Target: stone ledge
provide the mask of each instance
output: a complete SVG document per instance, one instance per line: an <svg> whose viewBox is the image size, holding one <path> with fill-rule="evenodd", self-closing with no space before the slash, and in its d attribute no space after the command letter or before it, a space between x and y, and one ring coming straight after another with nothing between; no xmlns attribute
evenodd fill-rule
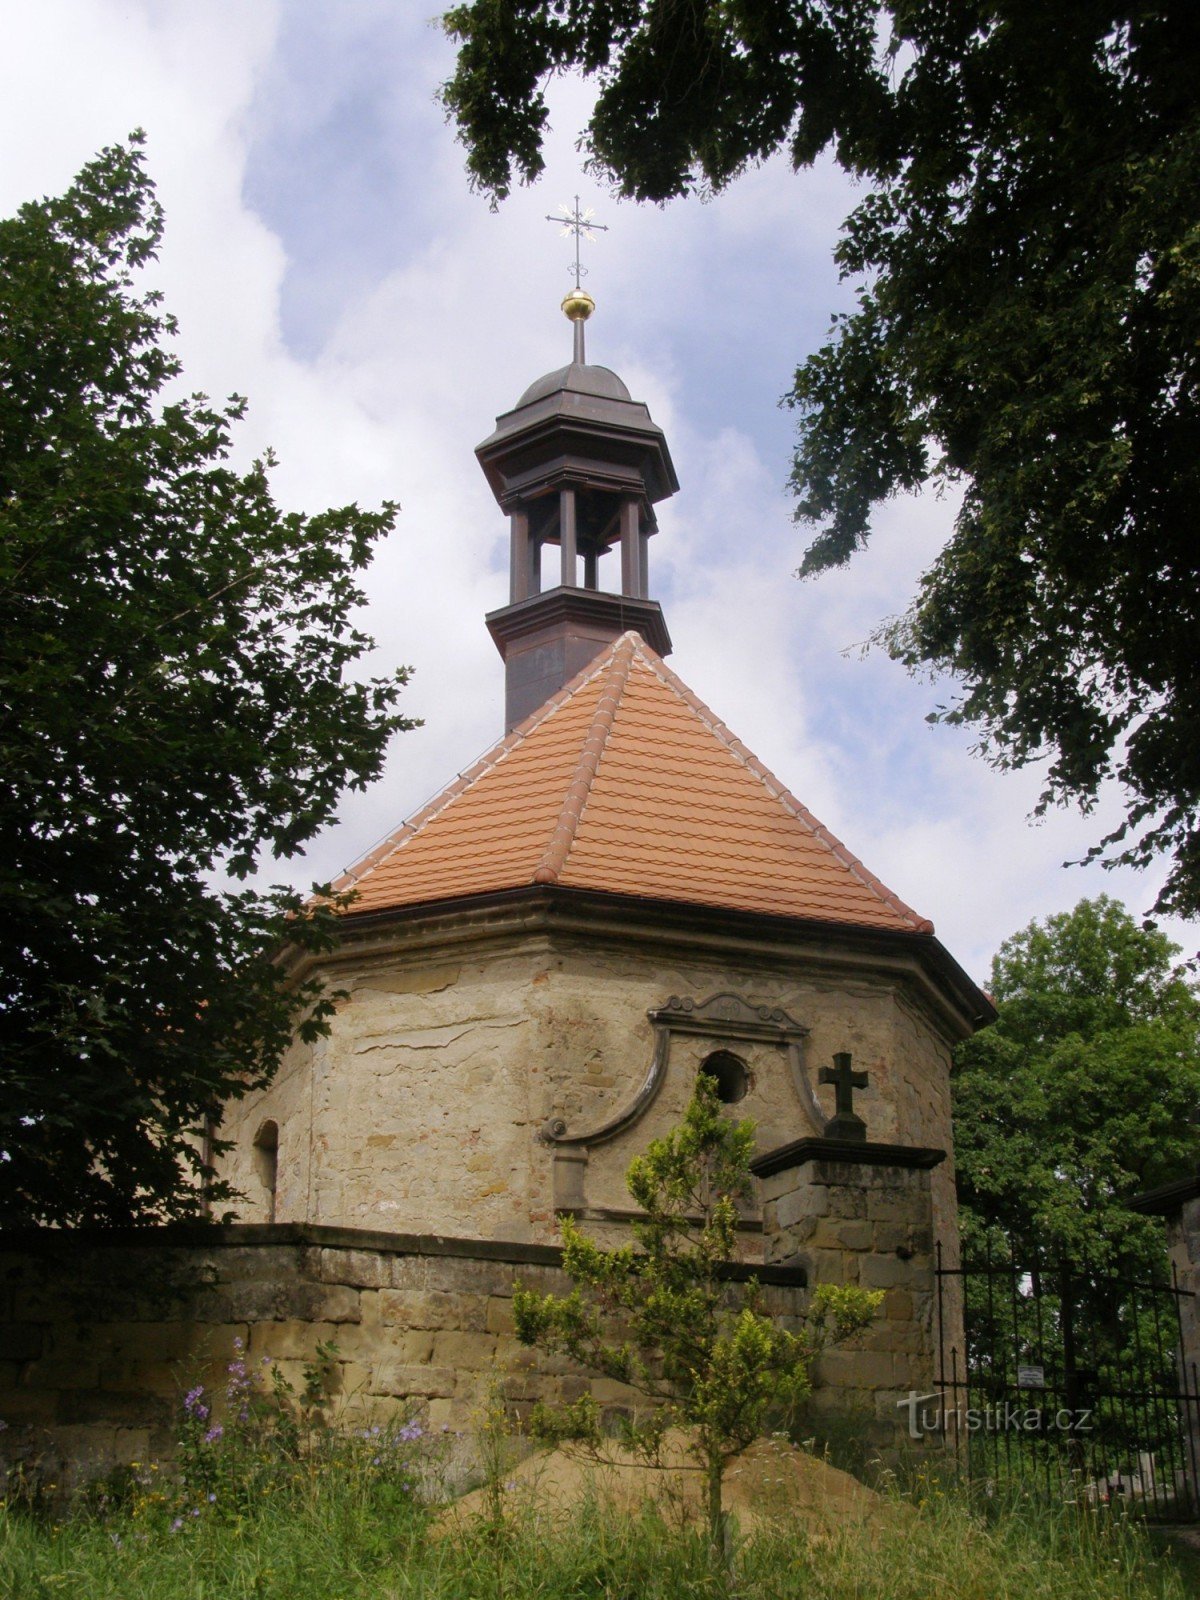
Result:
<svg viewBox="0 0 1200 1600"><path fill-rule="evenodd" d="M435 1235L418 1235L301 1223L243 1224L170 1223L139 1228L109 1229L31 1228L0 1234L0 1254L64 1253L83 1247L199 1247L206 1248L255 1247L318 1247L421 1257L448 1258L561 1268L562 1250L558 1246ZM805 1288L808 1278L802 1267L777 1267L756 1263L726 1263L721 1275L739 1283L753 1278L765 1285Z"/></svg>
<svg viewBox="0 0 1200 1600"><path fill-rule="evenodd" d="M757 1178L765 1178L812 1161L821 1161L847 1165L872 1165L927 1170L939 1165L946 1158L946 1150L929 1147L915 1147L895 1144L808 1137L787 1144L758 1158L751 1163L751 1170Z"/></svg>

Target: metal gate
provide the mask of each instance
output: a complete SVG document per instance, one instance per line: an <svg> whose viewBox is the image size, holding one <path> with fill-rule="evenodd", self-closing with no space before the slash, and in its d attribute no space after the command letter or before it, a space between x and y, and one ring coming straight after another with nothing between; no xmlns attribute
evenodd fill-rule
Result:
<svg viewBox="0 0 1200 1600"><path fill-rule="evenodd" d="M1180 1288L1173 1268L1170 1284L1153 1284L1091 1272L1077 1263L1046 1260L1033 1251L1023 1261L990 1257L947 1269L939 1245L936 1271L939 1344L938 1394L926 1398L913 1433L939 1431L974 1483L990 1492L1040 1488L1057 1497L1097 1504L1121 1503L1158 1519L1193 1519L1200 1511L1200 1398L1196 1364L1184 1350L1181 1309L1196 1296Z"/></svg>

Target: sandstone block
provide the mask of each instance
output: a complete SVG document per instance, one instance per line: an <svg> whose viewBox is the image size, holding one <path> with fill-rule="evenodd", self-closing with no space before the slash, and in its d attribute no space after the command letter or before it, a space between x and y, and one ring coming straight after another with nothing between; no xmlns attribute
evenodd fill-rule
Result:
<svg viewBox="0 0 1200 1600"><path fill-rule="evenodd" d="M58 1420L69 1425L94 1424L104 1426L142 1428L155 1424L169 1424L174 1418L174 1405L165 1396L102 1390L91 1388L75 1390L59 1395Z"/></svg>
<svg viewBox="0 0 1200 1600"><path fill-rule="evenodd" d="M432 1256L427 1259L426 1286L432 1291L446 1293L472 1293L485 1295L510 1291L515 1277L538 1269L518 1267L510 1263L446 1256Z"/></svg>
<svg viewBox="0 0 1200 1600"><path fill-rule="evenodd" d="M857 1254L845 1252L837 1248L812 1250L810 1260L810 1277L813 1284L826 1283L838 1285L853 1284L859 1282L859 1258Z"/></svg>
<svg viewBox="0 0 1200 1600"><path fill-rule="evenodd" d="M497 1336L482 1333L460 1332L435 1332L432 1361L436 1364L462 1370L474 1370L489 1369L493 1366L497 1347Z"/></svg>
<svg viewBox="0 0 1200 1600"><path fill-rule="evenodd" d="M873 1246L873 1225L864 1219L842 1220L837 1223L834 1235L835 1242L847 1249L857 1251L870 1250Z"/></svg>
<svg viewBox="0 0 1200 1600"><path fill-rule="evenodd" d="M256 1282L249 1279L230 1283L220 1288L202 1291L191 1303L192 1314L198 1322L223 1324L259 1322L285 1318L289 1313L290 1287L275 1281Z"/></svg>
<svg viewBox="0 0 1200 1600"><path fill-rule="evenodd" d="M4 1392L2 1418L11 1427L31 1424L45 1426L55 1423L58 1417L58 1391L17 1387Z"/></svg>
<svg viewBox="0 0 1200 1600"><path fill-rule="evenodd" d="M905 1289L895 1287L888 1290L882 1308L882 1313L886 1318L894 1320L911 1320L914 1310L914 1299L912 1293Z"/></svg>
<svg viewBox="0 0 1200 1600"><path fill-rule="evenodd" d="M932 1382L934 1362L932 1352L909 1351L896 1353L893 1357L894 1382L907 1388L927 1388Z"/></svg>
<svg viewBox="0 0 1200 1600"><path fill-rule="evenodd" d="M147 1360L135 1355L124 1359L100 1361L98 1382L101 1389L157 1395L176 1401L184 1392L189 1379L195 1375L195 1366L186 1372L183 1363Z"/></svg>
<svg viewBox="0 0 1200 1600"><path fill-rule="evenodd" d="M74 1390L94 1388L99 1381L99 1362L46 1356L38 1360L25 1364L21 1382L32 1388L48 1390Z"/></svg>
<svg viewBox="0 0 1200 1600"><path fill-rule="evenodd" d="M250 1366L260 1365L263 1357L269 1358L272 1363L287 1361L310 1362L315 1359L317 1342L337 1342L341 1329L337 1324L296 1320L260 1323L251 1327L247 1350Z"/></svg>
<svg viewBox="0 0 1200 1600"><path fill-rule="evenodd" d="M373 1375L369 1392L373 1394L420 1398L445 1398L455 1394L457 1375L454 1370L421 1364L385 1361L378 1366Z"/></svg>
<svg viewBox="0 0 1200 1600"><path fill-rule="evenodd" d="M492 1296L486 1302L485 1325L488 1332L503 1335L513 1336L515 1329L511 1299Z"/></svg>
<svg viewBox="0 0 1200 1600"><path fill-rule="evenodd" d="M780 1231L788 1231L807 1219L827 1214L829 1207L828 1196L821 1190L816 1190L809 1185L791 1191L779 1198L774 1205L775 1226Z"/></svg>
<svg viewBox="0 0 1200 1600"><path fill-rule="evenodd" d="M150 1363L192 1359L200 1354L207 1342L205 1330L199 1330L187 1320L161 1322L143 1322L57 1326L52 1333L56 1354L67 1354L73 1343L76 1353L84 1349L102 1359L106 1354L144 1359Z"/></svg>
<svg viewBox="0 0 1200 1600"><path fill-rule="evenodd" d="M913 1197L905 1195L872 1194L866 1197L868 1217L873 1221L904 1224L910 1227L919 1227L928 1220L928 1206L915 1203Z"/></svg>
<svg viewBox="0 0 1200 1600"><path fill-rule="evenodd" d="M375 1364L365 1365L355 1361L338 1361L331 1375L330 1394L335 1397L340 1414L345 1414L349 1407L358 1407L367 1398Z"/></svg>
<svg viewBox="0 0 1200 1600"><path fill-rule="evenodd" d="M329 1248L321 1248L306 1250L306 1272L323 1283L348 1285L360 1289L377 1289L390 1284L392 1257L379 1252Z"/></svg>
<svg viewBox="0 0 1200 1600"><path fill-rule="evenodd" d="M452 1432L457 1425L461 1408L456 1405L454 1400L450 1399L435 1398L430 1400L426 1409L426 1415L429 1432L436 1434Z"/></svg>
<svg viewBox="0 0 1200 1600"><path fill-rule="evenodd" d="M907 1287L912 1283L915 1275L912 1263L903 1261L893 1256L865 1255L862 1262L861 1281L865 1287L889 1289L895 1287Z"/></svg>
<svg viewBox="0 0 1200 1600"><path fill-rule="evenodd" d="M819 1358L820 1381L824 1384L840 1388L872 1389L895 1386L892 1363L894 1358L890 1353L862 1350L833 1349L824 1351Z"/></svg>
<svg viewBox="0 0 1200 1600"><path fill-rule="evenodd" d="M385 1290L380 1292L380 1314L384 1325L445 1330L483 1330L486 1324L487 1298L481 1294L456 1293L443 1290L430 1290L415 1292Z"/></svg>
<svg viewBox="0 0 1200 1600"><path fill-rule="evenodd" d="M427 1287L429 1280L429 1258L415 1255L393 1255L386 1258L387 1274L386 1282L392 1287L398 1289L421 1289Z"/></svg>

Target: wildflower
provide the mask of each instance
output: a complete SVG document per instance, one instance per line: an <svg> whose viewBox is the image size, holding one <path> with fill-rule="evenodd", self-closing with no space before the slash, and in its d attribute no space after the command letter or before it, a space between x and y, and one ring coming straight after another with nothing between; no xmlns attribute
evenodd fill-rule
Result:
<svg viewBox="0 0 1200 1600"><path fill-rule="evenodd" d="M183 1524L182 1518L177 1518L170 1524L170 1532L174 1533L178 1531L182 1528Z"/></svg>
<svg viewBox="0 0 1200 1600"><path fill-rule="evenodd" d="M217 1496L215 1492L210 1492L207 1497L209 1503L215 1503Z"/></svg>
<svg viewBox="0 0 1200 1600"><path fill-rule="evenodd" d="M203 1401L204 1389L202 1385L197 1385L186 1394L183 1402L184 1410L188 1416L198 1421L205 1421L209 1414L209 1408Z"/></svg>
<svg viewBox="0 0 1200 1600"><path fill-rule="evenodd" d="M190 1510L190 1515L194 1518L198 1518L201 1514L201 1509L198 1507L192 1507Z"/></svg>
<svg viewBox="0 0 1200 1600"><path fill-rule="evenodd" d="M204 1434L204 1442L207 1444L213 1444L223 1437L223 1427L220 1423L216 1423Z"/></svg>

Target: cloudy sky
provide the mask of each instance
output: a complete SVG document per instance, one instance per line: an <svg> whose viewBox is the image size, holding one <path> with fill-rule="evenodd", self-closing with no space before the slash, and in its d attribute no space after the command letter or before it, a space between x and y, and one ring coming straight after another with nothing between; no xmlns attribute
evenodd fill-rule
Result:
<svg viewBox="0 0 1200 1600"><path fill-rule="evenodd" d="M405 708L426 726L396 739L384 780L343 804L341 819L290 872L302 882L333 876L470 763L502 732L502 668L481 618L506 599L506 530L472 452L533 378L569 359L570 331L559 310L572 247L543 217L578 192L610 228L585 254L598 310L589 327L589 358L615 368L666 431L683 488L661 511L650 576L676 645L671 664L792 790L900 895L935 922L940 939L979 980L1001 938L1102 889L1146 912L1164 875L1062 868L1120 814L1115 795L1089 820L1067 811L1030 825L1038 774L998 775L970 753L970 736L926 725L925 714L947 692L860 648L880 620L901 610L949 528L954 502L932 496L893 502L879 517L872 549L845 572L800 585L792 575L804 548L785 489L793 424L778 402L798 361L824 339L830 314L850 300L831 265L831 245L855 192L829 165L798 177L776 162L745 177L719 200L660 209L615 203L583 175L573 143L588 111L584 84L556 84L547 178L494 211L466 185L461 152L435 98L454 54L433 20L438 0L43 0L8 7L0 69L0 212L63 187L96 150L143 126L168 226L156 277L181 325L179 348L191 387L251 399L239 446L244 457L275 447L277 498L291 510L399 499L403 512L365 581L379 670L403 661L416 669ZM1196 929L1167 924L1191 952Z"/></svg>

